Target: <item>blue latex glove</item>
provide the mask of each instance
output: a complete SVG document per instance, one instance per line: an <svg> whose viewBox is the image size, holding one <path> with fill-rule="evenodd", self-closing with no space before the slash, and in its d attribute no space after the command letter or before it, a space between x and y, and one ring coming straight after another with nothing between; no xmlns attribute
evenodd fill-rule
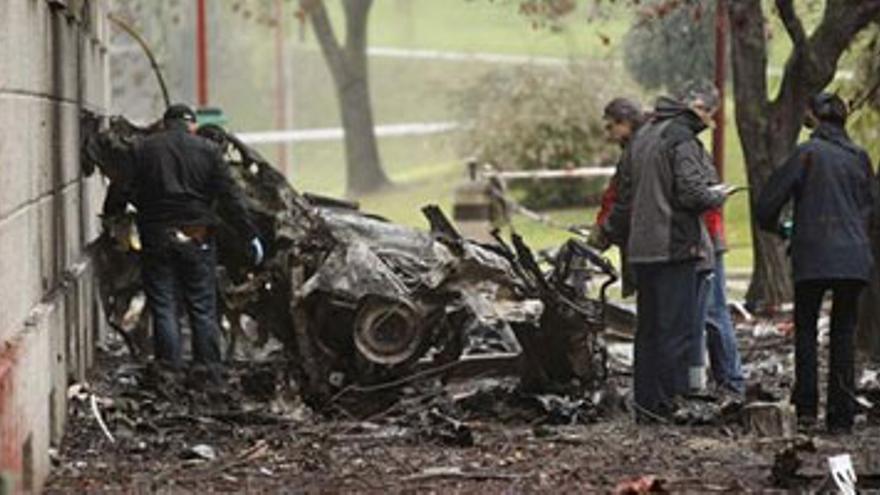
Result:
<svg viewBox="0 0 880 495"><path fill-rule="evenodd" d="M253 252L254 265L256 266L260 265L263 260L264 254L264 249L262 243L258 237L254 237L250 243L251 248Z"/></svg>
<svg viewBox="0 0 880 495"><path fill-rule="evenodd" d="M779 226L779 235L785 240L790 240L792 236L793 232L794 225L793 220L789 219L782 222Z"/></svg>

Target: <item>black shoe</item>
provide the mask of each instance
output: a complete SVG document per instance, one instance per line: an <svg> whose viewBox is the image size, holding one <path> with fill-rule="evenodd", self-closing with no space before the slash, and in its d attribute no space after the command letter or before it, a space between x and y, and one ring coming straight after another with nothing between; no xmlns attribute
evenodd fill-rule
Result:
<svg viewBox="0 0 880 495"><path fill-rule="evenodd" d="M193 388L205 388L209 389L214 388L221 388L225 385L220 366L216 364L194 363L190 368L188 377L189 385Z"/></svg>
<svg viewBox="0 0 880 495"><path fill-rule="evenodd" d="M816 433L818 421L816 416L807 414L801 415L799 414L797 417L797 426L798 432L806 434Z"/></svg>
<svg viewBox="0 0 880 495"><path fill-rule="evenodd" d="M853 427L852 423L832 423L828 422L826 426L829 434L834 436L843 435L848 435L852 434Z"/></svg>

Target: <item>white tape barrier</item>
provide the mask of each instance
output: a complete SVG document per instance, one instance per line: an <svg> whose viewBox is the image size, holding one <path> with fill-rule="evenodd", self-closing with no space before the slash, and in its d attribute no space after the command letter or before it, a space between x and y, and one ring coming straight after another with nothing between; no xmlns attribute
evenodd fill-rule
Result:
<svg viewBox="0 0 880 495"><path fill-rule="evenodd" d="M315 129L279 130L257 132L244 132L235 134L246 144L261 144L291 142L312 142L341 140L344 136L344 130L340 128L319 128ZM460 125L455 122L437 122L435 123L411 123L387 125L380 125L375 127L377 137L421 136L448 133L459 129Z"/></svg>
<svg viewBox="0 0 880 495"><path fill-rule="evenodd" d="M463 52L432 50L395 48L391 47L369 47L366 52L372 57L400 58L405 59L436 60L474 62L481 62L501 64L530 65L559 66L567 64L571 61L566 58L541 56L519 55L479 52Z"/></svg>
<svg viewBox="0 0 880 495"><path fill-rule="evenodd" d="M524 170L493 172L482 172L482 174L488 177L497 177L506 180L537 179L554 179L577 178L610 177L614 175L615 171L615 167L584 167L580 168L547 170Z"/></svg>

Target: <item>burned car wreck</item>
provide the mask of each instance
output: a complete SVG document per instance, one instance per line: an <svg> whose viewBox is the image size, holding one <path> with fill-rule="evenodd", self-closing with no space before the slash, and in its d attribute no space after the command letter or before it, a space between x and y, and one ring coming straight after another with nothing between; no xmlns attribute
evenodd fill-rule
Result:
<svg viewBox="0 0 880 495"><path fill-rule="evenodd" d="M605 290L617 277L610 263L575 238L547 258L544 269L520 236L513 234L509 244L497 236L496 244L481 244L462 238L436 205L423 208L431 230L426 232L396 224L359 210L356 204L298 192L259 153L219 127L203 127L199 132L222 147L233 176L245 193L249 210L267 247L266 259L257 269L250 266L244 242L225 224L217 231L219 298L227 344L227 359L233 358L241 347L265 345L273 337L282 343L285 359L305 401L317 411L344 395L361 396L379 388L386 390L415 374L443 377L469 354L494 351L516 356L521 388L537 391L596 389L608 373L601 334L604 326ZM131 212L120 218L103 218L104 231L92 247L98 267L100 293L108 322L125 338L132 353L145 355L150 348L148 312L143 310L136 245L133 241ZM98 119L89 115L81 153L88 173L98 169L111 180L118 176L128 150L153 129L137 127L121 117L112 117L102 130ZM598 297L587 297L587 285L599 282Z"/></svg>

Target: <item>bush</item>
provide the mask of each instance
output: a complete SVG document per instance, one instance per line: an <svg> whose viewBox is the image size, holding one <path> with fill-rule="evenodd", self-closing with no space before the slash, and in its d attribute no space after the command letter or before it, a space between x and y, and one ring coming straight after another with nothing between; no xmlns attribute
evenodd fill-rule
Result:
<svg viewBox="0 0 880 495"><path fill-rule="evenodd" d="M854 112L848 126L852 132L854 138L859 145L864 146L871 155L875 166L880 162L880 23L875 23L869 30L863 43L859 48L858 56L854 65L857 67L855 80L844 85L844 94L851 96L855 105Z"/></svg>
<svg viewBox="0 0 880 495"><path fill-rule="evenodd" d="M468 124L462 135L461 147L464 154L495 165L502 170L562 169L610 163L616 155L616 149L606 141L601 114L604 103L610 98L606 88L614 86L602 80L585 67L572 65L563 67L536 67L532 66L508 67L491 72L472 87L457 96L462 121ZM602 182L577 180L537 180L512 183L511 188L526 206L533 208L561 207L583 205L590 196L595 196L602 188Z"/></svg>

